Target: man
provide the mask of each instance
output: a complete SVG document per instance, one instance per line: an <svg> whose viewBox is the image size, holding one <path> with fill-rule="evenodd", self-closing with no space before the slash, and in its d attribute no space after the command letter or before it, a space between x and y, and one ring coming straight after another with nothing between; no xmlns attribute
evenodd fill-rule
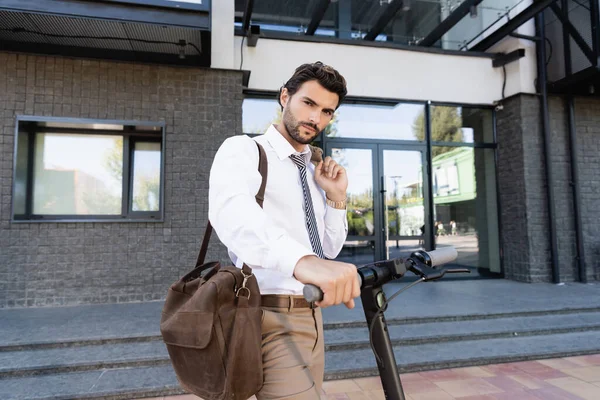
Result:
<svg viewBox="0 0 600 400"><path fill-rule="evenodd" d="M254 139L244 136L228 138L216 153L209 180L209 218L218 236L227 247L234 263L240 268L244 262L251 267L261 290L263 311L262 342L264 385L256 397L260 400L285 399L299 400L320 398L324 372L324 347L321 308L343 303L350 308L354 307L354 298L361 295L355 265L326 260L336 258L347 236L346 201L347 177L345 169L328 156L315 166L310 163L311 151L308 145L326 128L347 92L345 79L333 68L317 62L300 66L279 92L279 102L283 111L281 124L269 126L265 134ZM263 209L254 201L262 180L258 168L259 152L254 140L264 147L268 162L268 175ZM303 284L314 284L323 290L324 298L314 306L302 298Z"/></svg>

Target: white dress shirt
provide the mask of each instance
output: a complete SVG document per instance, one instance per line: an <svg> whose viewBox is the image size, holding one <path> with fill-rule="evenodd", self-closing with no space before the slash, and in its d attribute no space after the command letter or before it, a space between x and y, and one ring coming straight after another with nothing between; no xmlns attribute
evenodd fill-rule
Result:
<svg viewBox="0 0 600 400"><path fill-rule="evenodd" d="M288 156L297 152L272 124L265 134L253 139L247 136L237 136L226 139L215 155L209 178L209 219L220 240L227 246L231 259L238 268L245 263L253 269L262 294L302 294L303 284L294 278L293 273L296 263L304 256L313 254L305 221L303 192L298 168ZM307 175L319 233L325 257L334 259L342 248L348 231L346 211L326 206L324 191L314 181L314 166L309 162L312 155L307 145L302 153L307 159ZM261 144L266 152L268 163L268 172L263 209L256 203L255 197L260 187L262 179L258 169L259 153L255 141Z"/></svg>

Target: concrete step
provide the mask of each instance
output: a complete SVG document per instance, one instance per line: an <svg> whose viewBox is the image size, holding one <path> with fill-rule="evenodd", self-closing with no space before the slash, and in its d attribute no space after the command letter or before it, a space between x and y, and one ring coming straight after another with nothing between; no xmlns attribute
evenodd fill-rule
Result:
<svg viewBox="0 0 600 400"><path fill-rule="evenodd" d="M481 340L468 340L449 342L423 344L414 346L394 346L394 352L401 372L413 372L425 370L450 368L508 362L532 360L538 359L600 353L600 331L558 334ZM326 379L342 379L356 377L377 375L376 360L370 347L369 349L333 351L326 352Z"/></svg>
<svg viewBox="0 0 600 400"><path fill-rule="evenodd" d="M155 365L100 369L85 371L34 376L6 376L0 379L0 398L4 400L64 400L68 399L105 400L130 399L184 393L179 387L171 365ZM549 335L481 340L470 340L416 345L393 348L402 373L433 369L487 364L493 362L507 362L600 353L600 332L592 331ZM374 356L370 349L326 352L326 379L337 379L377 375Z"/></svg>
<svg viewBox="0 0 600 400"><path fill-rule="evenodd" d="M18 377L0 379L0 399L5 400L65 400L69 399L104 400L118 400L171 395L185 393L179 386L174 372L170 365L161 366L119 368L36 376Z"/></svg>
<svg viewBox="0 0 600 400"><path fill-rule="evenodd" d="M0 352L0 378L11 376L20 376L35 375L106 369L160 365L165 365L170 363L167 350L162 340L154 340L131 343L121 343L29 350L10 351Z"/></svg>
<svg viewBox="0 0 600 400"><path fill-rule="evenodd" d="M404 346L462 340L476 340L520 336L545 335L560 333L591 331L600 330L600 312L581 312L573 314L565 314L557 313L550 315L524 316L513 316L500 318L468 319L450 320L445 318L441 321L419 323L413 320L403 325L399 320L387 321L390 338L394 344ZM331 351L349 349L368 348L369 331L365 324L361 327L348 327L342 325L334 329L325 329L324 333L326 349Z"/></svg>
<svg viewBox="0 0 600 400"><path fill-rule="evenodd" d="M4 351L0 351L0 377L36 375L117 368L151 366L169 364L168 354L160 336L145 336L131 337L96 339L49 343L39 343L4 346ZM392 325L388 327L393 345L403 347L471 340L469 341L532 336L540 337L557 334L600 331L600 312L586 312L574 314L563 314L532 317L523 317L464 320L445 322L412 323L405 325ZM326 348L326 352L339 352L364 349L371 351L367 327L355 328L342 328L324 330ZM331 368L338 369L334 363Z"/></svg>

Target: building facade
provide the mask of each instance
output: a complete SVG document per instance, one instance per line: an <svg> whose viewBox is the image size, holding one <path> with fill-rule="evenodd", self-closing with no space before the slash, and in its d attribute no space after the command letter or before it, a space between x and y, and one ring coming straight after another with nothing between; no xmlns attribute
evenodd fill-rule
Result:
<svg viewBox="0 0 600 400"><path fill-rule="evenodd" d="M276 93L298 65L319 60L336 67L348 80L349 97L315 143L345 167L349 175L348 203L349 237L338 259L359 265L424 249L455 246L460 254L454 265L469 268L472 273L455 279L505 278L527 282L583 282L600 280L599 248L600 231L595 222L598 191L600 102L595 95L599 41L594 35L598 12L596 2L546 1L354 1L348 0L274 1L62 0L31 3L0 0L0 151L2 155L0 221L0 308L163 300L169 285L193 267L207 220L208 175L215 152L226 138L239 134L258 135L281 117ZM215 235L207 258L228 263L226 250Z"/></svg>

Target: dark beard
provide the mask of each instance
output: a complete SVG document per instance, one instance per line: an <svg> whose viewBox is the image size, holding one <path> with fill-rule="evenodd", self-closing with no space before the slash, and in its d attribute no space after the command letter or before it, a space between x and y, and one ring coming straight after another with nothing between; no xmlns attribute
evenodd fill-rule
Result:
<svg viewBox="0 0 600 400"><path fill-rule="evenodd" d="M299 123L289 110L290 109L286 109L283 113L282 121L286 130L292 139L293 138L296 142L303 144L310 144L320 132L318 131L318 127L314 124L309 123L307 122ZM315 133L308 137L303 137L300 133L298 128L303 125L315 129Z"/></svg>

